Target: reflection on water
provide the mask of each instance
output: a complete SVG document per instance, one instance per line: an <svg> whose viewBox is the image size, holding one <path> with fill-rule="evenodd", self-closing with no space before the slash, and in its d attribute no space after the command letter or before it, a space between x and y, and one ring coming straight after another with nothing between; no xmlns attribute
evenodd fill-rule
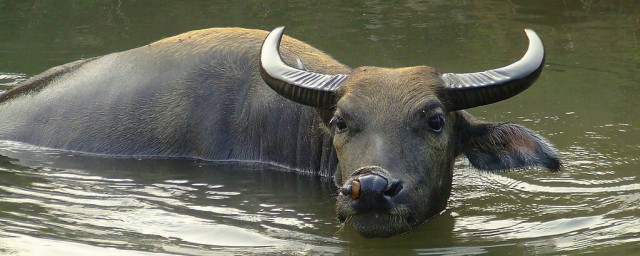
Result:
<svg viewBox="0 0 640 256"><path fill-rule="evenodd" d="M348 231L341 231L333 214L335 190L331 181L252 166L224 165L184 160L160 160L112 159L73 154L2 141L0 154L17 158L2 157L0 167L3 178L0 184L0 232L0 250L37 255L46 251L49 255L94 252L107 255L134 255L148 252L192 255L240 253L360 253L370 250L382 252L413 251L422 254L489 254L512 252L514 244L521 253L585 250L639 242L640 222L636 217L640 203L640 187L636 178L587 174L579 178L544 175L539 171L493 174L469 170L468 164L461 160L457 165L453 195L447 211L408 235L386 239L364 239ZM592 162L603 162L602 156L575 147L575 152L563 152L568 163L564 175L573 171L596 169Z"/></svg>
<svg viewBox="0 0 640 256"><path fill-rule="evenodd" d="M538 172L516 172L504 174L490 174L474 171L459 173L451 210L460 215L456 219L456 228L460 236L473 240L479 237L489 237L493 241L524 241L528 251L547 252L586 250L624 244L637 249L634 244L640 240L640 221L634 217L638 214L640 202L640 183L636 175L621 175L612 170L606 171L616 161L601 153L590 151L580 147L573 147L562 152L565 165L563 172L558 175L542 175ZM474 203L469 203L470 198Z"/></svg>
<svg viewBox="0 0 640 256"><path fill-rule="evenodd" d="M58 240L92 246L77 248L95 250L94 246L112 247L124 250L123 255L132 250L200 255L203 251L240 252L255 250L284 252L288 251L337 252L339 248L325 247L326 243L341 244L325 232L325 237L317 236L313 230L336 226L333 220L333 189L330 181L278 172L273 175L248 166L244 168L232 165L218 165L180 160L147 160L103 159L85 156L78 156L11 143L2 143L2 155L29 155L18 166L13 158L2 157L1 170L4 177L0 183L0 204L4 210L0 214L2 240L8 248L20 251L26 249L36 253ZM39 240L44 248L35 248L31 243ZM325 209L312 209L320 204ZM64 253L64 246L60 246L59 251ZM34 165L27 169L21 165ZM41 160L47 164L36 165ZM302 187L313 191L301 191Z"/></svg>
<svg viewBox="0 0 640 256"><path fill-rule="evenodd" d="M4 73L0 72L0 94L21 82L27 79L27 75L25 74L8 73Z"/></svg>
<svg viewBox="0 0 640 256"><path fill-rule="evenodd" d="M116 159L74 154L8 142L0 142L0 254L21 255L109 255L360 254L481 255L560 253L640 254L640 182L637 169L640 158L640 112L637 101L640 90L640 5L631 1L415 1L383 2L325 1L318 3L303 1L258 2L252 1L181 2L41 1L0 1L0 93L46 68L78 59L136 47L161 38L194 29L219 26L238 26L267 29L287 24L287 33L312 44L350 65L406 66L430 64L448 72L472 72L511 62L523 53L525 40L520 29L527 27L537 30L547 47L547 66L535 86L511 100L469 111L488 120L518 122L544 135L558 147L564 161L564 171L557 173L533 170L494 174L472 170L463 159L456 164L453 192L447 211L406 235L385 239L364 239L348 230L341 230L333 212L336 189L330 180L271 170L267 167L211 163L172 159Z"/></svg>

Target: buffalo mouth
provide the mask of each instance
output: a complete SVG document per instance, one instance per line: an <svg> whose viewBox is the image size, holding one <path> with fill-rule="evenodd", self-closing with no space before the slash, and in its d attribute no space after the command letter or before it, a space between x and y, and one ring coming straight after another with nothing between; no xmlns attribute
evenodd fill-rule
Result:
<svg viewBox="0 0 640 256"><path fill-rule="evenodd" d="M352 228L364 237L368 238L379 237L389 237L406 233L416 226L420 223L413 214L405 211L403 213L395 212L386 213L370 211L368 212L356 214L352 214L344 212L338 212L338 218L343 226L342 228L348 227Z"/></svg>
<svg viewBox="0 0 640 256"><path fill-rule="evenodd" d="M425 221L424 214L419 214L414 204L404 204L388 205L390 208L383 209L379 208L375 209L362 210L348 195L339 195L337 199L336 209L337 217L341 224L341 229L351 228L364 237L368 238L379 237L389 237L403 234L408 232Z"/></svg>

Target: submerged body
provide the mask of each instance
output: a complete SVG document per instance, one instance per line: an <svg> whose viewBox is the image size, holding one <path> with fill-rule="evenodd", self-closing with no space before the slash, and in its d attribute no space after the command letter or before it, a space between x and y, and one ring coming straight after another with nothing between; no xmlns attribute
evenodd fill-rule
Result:
<svg viewBox="0 0 640 256"><path fill-rule="evenodd" d="M0 139L18 141L51 148L115 156L144 157L177 157L267 163L306 173L334 178L338 190L336 213L339 220L367 237L385 237L404 233L444 210L451 190L455 158L464 154L474 167L485 170L503 170L538 165L553 170L560 169L560 160L551 145L535 132L516 124L483 122L472 118L464 109L489 104L509 98L527 89L539 76L544 65L544 48L534 31L526 30L531 44L522 59L506 67L476 73L460 74L444 73L427 66L392 69L373 67L349 68L309 45L283 35L283 27L270 32L235 28L220 28L193 31L131 50L66 64L49 70L0 95Z"/></svg>
<svg viewBox="0 0 640 256"><path fill-rule="evenodd" d="M0 97L0 139L8 139L51 148L118 156L186 157L210 160L233 160L271 163L288 168L331 177L336 163L330 138L323 133L318 124L320 120L313 108L285 100L263 83L258 71L260 46L267 32L235 28L221 28L194 31L159 41L139 48L76 62L52 69L25 82ZM330 72L348 72L348 68L319 51L299 41L287 38L282 48L286 59L295 63L295 58L300 58L308 68Z"/></svg>

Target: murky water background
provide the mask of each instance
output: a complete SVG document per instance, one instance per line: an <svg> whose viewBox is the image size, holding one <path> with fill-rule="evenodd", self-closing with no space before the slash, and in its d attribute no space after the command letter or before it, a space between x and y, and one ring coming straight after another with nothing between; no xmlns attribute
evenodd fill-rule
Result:
<svg viewBox="0 0 640 256"><path fill-rule="evenodd" d="M129 49L169 36L195 29L224 26L236 26L267 29L286 24L287 33L327 52L348 65L404 66L431 65L448 72L478 71L507 64L521 56L527 46L522 28L534 28L541 36L547 49L547 66L538 82L524 93L508 101L471 110L477 116L490 120L519 122L548 137L561 152L565 165L561 173L533 170L493 174L474 171L462 159L456 167L453 194L447 211L409 234L388 239L364 239L348 231L341 231L333 213L335 189L331 180L288 173L259 166L245 166L176 159L117 159L74 154L0 141L0 254L17 255L174 255L257 254L492 254L585 253L639 255L640 251L640 183L638 166L640 155L640 1L278 1L70 1L0 1L0 91L50 67L79 59Z"/></svg>

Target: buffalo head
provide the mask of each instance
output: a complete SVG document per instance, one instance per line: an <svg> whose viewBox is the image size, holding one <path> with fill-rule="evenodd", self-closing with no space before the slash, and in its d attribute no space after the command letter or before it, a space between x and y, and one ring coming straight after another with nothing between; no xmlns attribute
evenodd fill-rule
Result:
<svg viewBox="0 0 640 256"><path fill-rule="evenodd" d="M464 74L442 73L431 67L423 66L393 69L373 67L354 68L349 74L323 74L292 67L283 62L279 53L279 45L285 28L281 27L272 31L264 41L261 52L261 74L265 82L274 90L289 99L319 109L325 113L332 113L324 118L327 132L332 137L338 163L334 178L339 190L336 209L339 220L367 237L384 237L404 233L445 209L451 190L453 168L456 156L465 155L474 167L484 170L501 170L532 166L541 166L553 170L560 169L560 160L551 145L543 138L529 129L510 123L489 123L475 119L463 109L494 103L511 97L525 90L537 79L543 67L544 51L542 43L534 31L525 30L529 40L529 47L522 59L505 67L481 72Z"/></svg>

